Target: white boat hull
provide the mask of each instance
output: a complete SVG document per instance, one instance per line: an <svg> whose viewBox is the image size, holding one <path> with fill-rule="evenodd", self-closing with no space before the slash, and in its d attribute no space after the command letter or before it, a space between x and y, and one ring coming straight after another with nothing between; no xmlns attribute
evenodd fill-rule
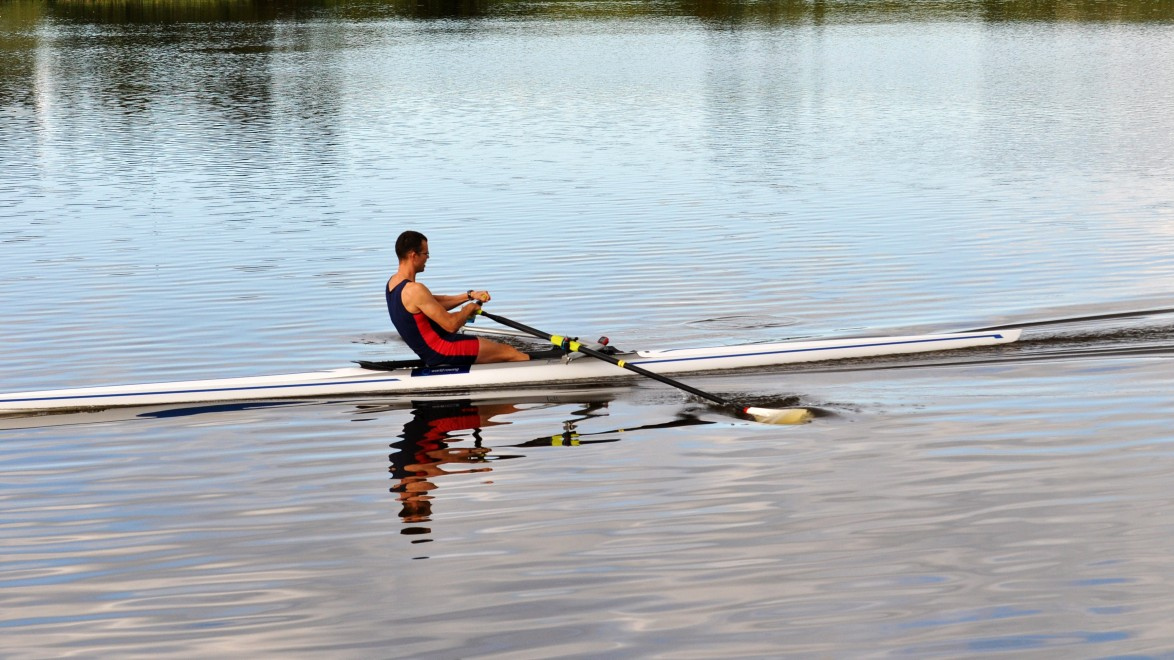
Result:
<svg viewBox="0 0 1174 660"><path fill-rule="evenodd" d="M428 369L384 371L355 367L296 374L56 390L0 394L0 414L174 404L288 398L470 391L525 386L630 380L640 376L609 363L586 357L566 361L559 359ZM647 351L616 355L627 362L664 375L757 368L795 363L859 358L987 346L1018 341L1020 329L985 332L774 343L691 349Z"/></svg>

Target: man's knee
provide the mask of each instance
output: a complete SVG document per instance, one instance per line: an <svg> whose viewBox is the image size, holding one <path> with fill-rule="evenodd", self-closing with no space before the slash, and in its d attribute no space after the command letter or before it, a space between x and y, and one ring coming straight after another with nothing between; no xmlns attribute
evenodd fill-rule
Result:
<svg viewBox="0 0 1174 660"><path fill-rule="evenodd" d="M477 359L477 363L485 363L528 360L529 356L511 346L488 340L484 338L479 338L481 344Z"/></svg>

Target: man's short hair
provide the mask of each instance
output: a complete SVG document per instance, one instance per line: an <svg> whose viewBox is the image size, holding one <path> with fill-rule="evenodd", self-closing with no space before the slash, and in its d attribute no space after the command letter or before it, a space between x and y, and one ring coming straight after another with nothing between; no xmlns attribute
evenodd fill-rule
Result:
<svg viewBox="0 0 1174 660"><path fill-rule="evenodd" d="M422 251L424 243L429 239L418 231L407 230L400 234L396 241L395 248L397 258L402 261L407 257L409 253L414 251L418 253Z"/></svg>

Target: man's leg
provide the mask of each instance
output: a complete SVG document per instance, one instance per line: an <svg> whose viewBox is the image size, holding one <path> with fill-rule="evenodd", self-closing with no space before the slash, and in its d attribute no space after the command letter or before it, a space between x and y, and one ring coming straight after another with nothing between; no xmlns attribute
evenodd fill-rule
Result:
<svg viewBox="0 0 1174 660"><path fill-rule="evenodd" d="M479 347L476 363L480 364L497 362L520 361L525 361L530 359L528 355L511 346L490 340L482 337L478 337Z"/></svg>

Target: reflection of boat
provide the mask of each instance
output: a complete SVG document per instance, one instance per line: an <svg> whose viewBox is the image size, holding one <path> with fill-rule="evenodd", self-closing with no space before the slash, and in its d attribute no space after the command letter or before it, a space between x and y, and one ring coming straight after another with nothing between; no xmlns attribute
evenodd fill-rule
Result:
<svg viewBox="0 0 1174 660"><path fill-rule="evenodd" d="M102 409L80 409L52 414L0 414L0 431L100 424L133 420L184 418L206 415L240 413L283 407L303 406L322 402L291 399L280 400L189 404L172 404L159 406L125 407Z"/></svg>
<svg viewBox="0 0 1174 660"><path fill-rule="evenodd" d="M366 394L416 394L430 392L474 391L526 386L623 381L639 377L621 368L595 359L561 357L520 362L453 367L426 368L417 362L364 363L360 366L317 372L253 377L26 392L0 395L0 413L136 406L299 397L351 396ZM664 375L757 368L794 363L925 352L1000 344L1018 340L1019 329L985 332L755 344L704 348L627 352L614 354L622 361Z"/></svg>
<svg viewBox="0 0 1174 660"><path fill-rule="evenodd" d="M351 399L277 399L234 402L175 404L153 406L125 407L63 411L54 414L0 414L0 431L99 424L137 420L179 419L218 415L247 414L275 409L338 405L353 413L355 422L380 413L404 411L434 401L441 403L453 400L450 395L414 395L410 397L389 396L374 398L358 397ZM586 406L604 406L623 387L596 386L561 388L555 391L535 388L518 388L472 394L464 398L478 404L514 403L524 410L549 406L582 403Z"/></svg>

